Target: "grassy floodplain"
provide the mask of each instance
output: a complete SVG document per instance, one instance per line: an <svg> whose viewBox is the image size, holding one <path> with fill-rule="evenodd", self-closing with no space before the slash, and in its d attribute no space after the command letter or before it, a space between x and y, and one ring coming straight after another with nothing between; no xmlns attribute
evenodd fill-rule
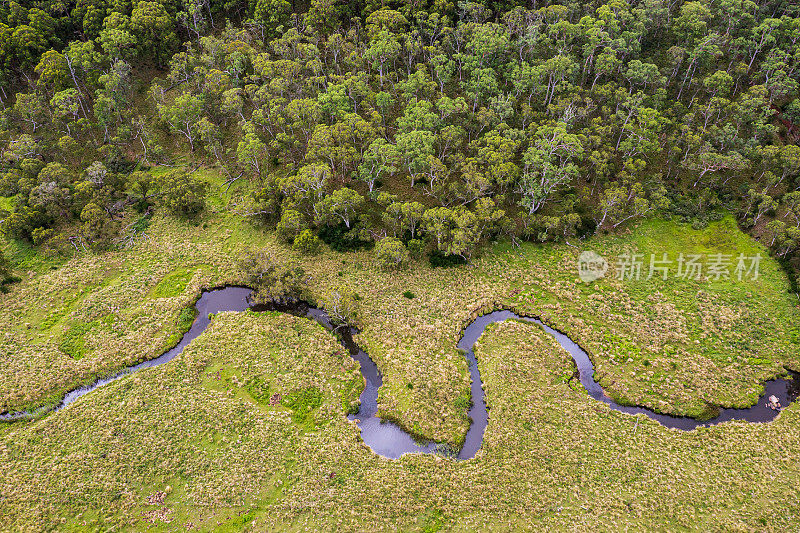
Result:
<svg viewBox="0 0 800 533"><path fill-rule="evenodd" d="M771 529L789 525L796 514L797 405L768 425L730 424L683 434L648 421L611 412L568 381L575 367L567 355L534 326L509 323L493 327L481 341L477 354L492 411L483 450L475 460L461 463L435 457L407 457L395 462L380 459L359 443L358 432L342 415L358 379L358 370L327 331L303 320L277 314L224 314L174 362L121 380L85 397L65 411L34 421L1 428L0 512L9 530L108 528L115 524L136 529L183 530L187 523L202 529L337 527L356 530L366 527L417 529L538 526L582 528L598 521L603 526ZM237 260L248 247L268 248L281 257L298 259L312 276L314 297L333 289L359 294L358 340L385 374L379 400L382 414L423 437L458 443L467 429L468 372L463 357L454 348L462 327L478 314L500 306L539 316L568 334L590 352L601 384L617 399L671 413L703 416L711 405L742 406L754 403L763 381L782 373L784 366L799 370L796 296L786 293L786 278L775 262L764 259L758 281L603 280L587 286L578 280L574 247L496 244L471 265L439 270L420 263L400 275L380 271L371 252L298 257L241 217L245 190L224 193L217 175L205 173L213 188L209 212L191 223L154 215L143 238L127 250L62 259L6 245L6 253L23 269L23 281L0 299L0 410L13 410L51 403L75 386L164 351L191 322L190 308L202 288L239 281ZM673 222L650 220L619 236L596 237L581 246L611 257L622 252L768 254L726 218L701 231ZM298 401L269 402L275 394Z"/></svg>

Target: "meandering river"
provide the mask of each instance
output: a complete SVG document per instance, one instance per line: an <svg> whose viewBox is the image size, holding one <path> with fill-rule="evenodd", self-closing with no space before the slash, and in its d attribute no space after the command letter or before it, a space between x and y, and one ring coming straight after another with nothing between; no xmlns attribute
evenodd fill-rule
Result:
<svg viewBox="0 0 800 533"><path fill-rule="evenodd" d="M197 314L195 321L177 345L160 356L127 368L117 374L68 392L59 404L51 409L43 408L34 412L21 412L0 414L0 420L7 421L27 419L41 415L50 410L60 410L87 393L134 372L167 363L181 353L186 346L210 325L209 315L225 311L260 311L275 310L313 319L329 330L337 333L342 344L359 364L366 385L360 396L360 411L348 418L357 422L363 440L376 454L393 459L407 453L441 453L451 455L449 447L434 443L421 443L397 425L378 418L377 399L382 377L375 363L353 340L356 329L334 325L324 310L302 303L289 305L276 303L267 305L250 303L251 289L242 287L226 287L203 292L196 304ZM473 458L481 446L488 421L488 416L479 369L472 347L489 324L515 319L536 323L552 336L575 360L580 381L591 398L606 404L611 408L629 414L643 414L667 427L688 430L734 420L743 420L751 422L766 422L774 419L780 412L769 407L767 398L774 395L785 408L800 395L800 375L792 372L793 379L776 379L765 382L763 395L754 406L743 409L722 408L717 417L706 421L660 414L646 408L620 405L607 396L600 385L594 379L594 368L587 353L564 334L542 323L539 319L517 315L510 311L496 311L478 317L466 327L458 345L468 360L471 377L472 406L468 413L472 421L457 459Z"/></svg>

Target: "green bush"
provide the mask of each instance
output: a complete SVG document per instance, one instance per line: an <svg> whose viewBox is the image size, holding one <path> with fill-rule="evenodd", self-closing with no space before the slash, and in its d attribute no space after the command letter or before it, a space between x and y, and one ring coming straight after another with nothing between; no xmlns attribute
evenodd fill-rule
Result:
<svg viewBox="0 0 800 533"><path fill-rule="evenodd" d="M180 170L174 170L161 175L158 179L158 186L164 206L174 214L186 217L192 217L203 211L208 187L206 183L194 179L190 174Z"/></svg>
<svg viewBox="0 0 800 533"><path fill-rule="evenodd" d="M304 229L295 239L292 248L304 254L311 255L318 253L321 245L321 240L308 229Z"/></svg>
<svg viewBox="0 0 800 533"><path fill-rule="evenodd" d="M401 268L408 263L410 255L405 245L398 239L391 237L386 237L377 243L375 249L381 267L385 269L394 269Z"/></svg>
<svg viewBox="0 0 800 533"><path fill-rule="evenodd" d="M334 226L324 226L319 232L320 239L337 252L355 251L361 249L368 249L373 246L373 242L362 238L360 231L354 228L349 230L344 223Z"/></svg>
<svg viewBox="0 0 800 533"><path fill-rule="evenodd" d="M423 255L425 251L425 242L420 239L410 239L407 243L407 248L411 257L415 259L420 259Z"/></svg>
<svg viewBox="0 0 800 533"><path fill-rule="evenodd" d="M276 227L276 232L278 237L285 242L293 242L302 232L308 228L308 224L301 213L293 209L287 209L283 211L280 220Z"/></svg>
<svg viewBox="0 0 800 533"><path fill-rule="evenodd" d="M434 250L429 256L429 262L432 267L437 268L447 268L464 264L466 263L466 259L461 256L454 254L445 254L438 250Z"/></svg>

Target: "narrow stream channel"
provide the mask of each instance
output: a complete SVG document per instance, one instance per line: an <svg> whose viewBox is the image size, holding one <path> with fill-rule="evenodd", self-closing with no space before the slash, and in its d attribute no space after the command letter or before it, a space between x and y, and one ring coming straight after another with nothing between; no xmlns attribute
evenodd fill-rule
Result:
<svg viewBox="0 0 800 533"><path fill-rule="evenodd" d="M377 415L378 390L382 384L382 376L374 362L353 340L356 328L335 327L325 311L302 302L295 304L251 304L251 289L242 287L227 287L203 292L196 304L197 316L193 324L176 346L158 357L127 368L117 374L68 392L58 405L50 409L45 407L33 412L0 413L0 422L28 419L44 414L49 410L60 410L89 392L139 370L164 364L179 355L188 344L202 333L210 323L209 315L225 311L240 312L249 309L257 312L278 311L313 319L330 331L337 333L340 341L358 363L365 382L365 387L360 396L360 409L358 414L348 416L352 420L356 420L363 440L375 453L387 458L395 459L406 453L449 453L448 447L434 443L421 443L397 425L380 419ZM613 409L630 414L643 414L667 427L688 430L732 420L743 420L751 422L766 422L774 419L779 411L769 408L767 398L774 394L785 408L800 395L800 374L792 372L793 379L777 379L766 382L764 388L765 392L753 407L742 409L720 409L719 416L706 421L660 414L645 408L620 405L607 396L600 385L593 379L594 369L588 354L564 334L551 328L535 318L520 316L510 311L495 311L479 317L467 326L457 346L464 351L469 364L471 379L472 406L468 413L472 422L466 435L464 445L457 455L458 460L473 458L481 446L488 419L483 387L477 363L472 347L489 324L515 319L536 323L556 339L575 361L580 381L592 398L607 404Z"/></svg>

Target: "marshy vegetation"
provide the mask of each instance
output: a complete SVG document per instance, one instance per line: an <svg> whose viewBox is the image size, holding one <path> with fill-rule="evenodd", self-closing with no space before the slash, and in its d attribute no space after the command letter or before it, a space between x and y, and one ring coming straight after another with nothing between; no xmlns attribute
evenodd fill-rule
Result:
<svg viewBox="0 0 800 533"><path fill-rule="evenodd" d="M455 345L464 326L482 313L502 307L541 317L579 342L591 355L598 381L616 401L672 414L707 417L710 405L745 407L758 399L763 381L800 368L796 270L800 251L799 12L790 1L535 1L523 6L491 0L476 2L199 1L17 2L0 7L0 413L55 404L64 392L165 352L195 320L193 304L203 289L230 284L252 284L264 300L307 299L326 307L337 322L359 327L356 339L383 372L378 413L416 435L459 448L469 425L469 368ZM310 322L277 313L214 314L210 327L170 364L121 379L53 415L0 427L0 529L406 530L550 528L756 530L796 527L800 410L792 404L770 425L734 423L681 434L589 401L574 381L568 356L537 328L512 321L490 327L475 349L491 413L483 448L473 460L458 463L440 456L408 456L389 462L369 452L343 413L354 413L362 381L354 362L330 334ZM758 279L615 279L613 265L605 279L583 284L577 274L578 245L611 259L625 254L763 256Z"/></svg>

